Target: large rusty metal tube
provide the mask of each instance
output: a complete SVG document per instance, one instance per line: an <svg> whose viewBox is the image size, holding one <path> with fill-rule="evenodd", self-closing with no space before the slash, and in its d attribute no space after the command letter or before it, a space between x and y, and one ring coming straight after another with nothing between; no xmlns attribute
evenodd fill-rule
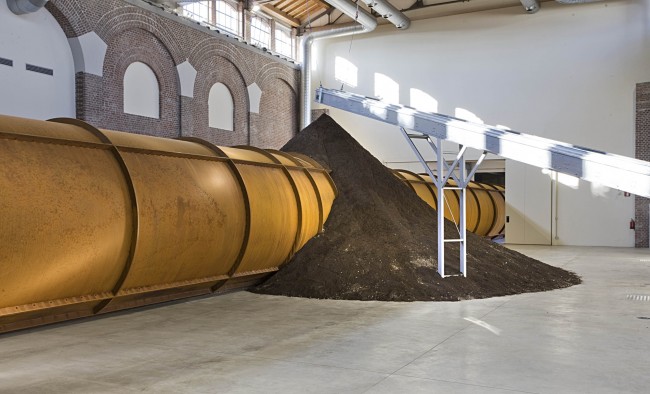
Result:
<svg viewBox="0 0 650 394"><path fill-rule="evenodd" d="M275 271L312 237L322 230L336 195L336 189L327 171L312 160L279 152L246 147L218 147L197 139L174 140L98 129L76 119L55 119L48 122L0 116L0 320L0 332L195 295L250 285Z"/></svg>
<svg viewBox="0 0 650 394"><path fill-rule="evenodd" d="M470 182L467 188L466 201L467 212L466 217L467 229L479 235L492 237L504 233L505 229L505 189L501 186L487 184L475 182ZM406 170L393 170L394 174L407 185L423 200L435 210L437 206L437 188L428 175L417 174ZM460 211L460 195L458 190L445 190L446 208L444 214L446 219L459 223ZM455 181L449 179L448 186L456 186Z"/></svg>

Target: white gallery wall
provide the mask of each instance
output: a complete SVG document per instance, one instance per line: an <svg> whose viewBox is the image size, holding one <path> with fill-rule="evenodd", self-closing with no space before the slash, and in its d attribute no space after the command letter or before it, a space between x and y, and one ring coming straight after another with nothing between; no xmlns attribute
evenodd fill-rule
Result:
<svg viewBox="0 0 650 394"><path fill-rule="evenodd" d="M618 1L571 5L544 2L540 11L531 15L516 7L412 22L410 30L399 31L391 25L381 26L373 33L319 42L315 51L314 90L320 82L326 87L346 90L420 108L510 128L519 131L627 156L634 156L634 92L636 83L650 81L650 6L646 0ZM623 246L634 246L634 231L629 229L630 219L634 217L633 199L619 191L507 161L506 176L509 221L505 241L512 243ZM393 167L407 166L415 159L395 127L333 109L331 115L381 161Z"/></svg>
<svg viewBox="0 0 650 394"><path fill-rule="evenodd" d="M0 57L14 62L12 66L0 64L0 114L43 119L58 117L75 117L75 70L71 50L64 32L54 18L45 8L32 14L14 15L8 8L5 1L0 1ZM26 70L26 64L52 70L52 75Z"/></svg>

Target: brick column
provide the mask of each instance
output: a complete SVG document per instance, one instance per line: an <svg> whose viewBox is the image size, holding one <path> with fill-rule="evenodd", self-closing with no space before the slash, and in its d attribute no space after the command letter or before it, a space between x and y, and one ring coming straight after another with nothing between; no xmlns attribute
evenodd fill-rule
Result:
<svg viewBox="0 0 650 394"><path fill-rule="evenodd" d="M635 96L636 108L635 158L642 160L650 161L650 82L640 83L636 85L636 98ZM635 219L636 223L635 238L635 246L638 248L649 248L649 209L650 199L637 196L635 198Z"/></svg>

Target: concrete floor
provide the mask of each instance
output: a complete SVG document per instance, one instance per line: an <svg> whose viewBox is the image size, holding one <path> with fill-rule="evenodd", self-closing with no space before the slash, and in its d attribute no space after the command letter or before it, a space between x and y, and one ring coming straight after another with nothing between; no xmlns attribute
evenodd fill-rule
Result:
<svg viewBox="0 0 650 394"><path fill-rule="evenodd" d="M67 323L0 336L0 392L5 393L179 393L533 393L650 393L650 301L627 299L632 295L650 295L650 251L634 249L519 246L515 248L540 260L572 270L583 276L584 284L557 291L460 302L402 303L314 300L255 295L244 292L110 315L102 318Z"/></svg>

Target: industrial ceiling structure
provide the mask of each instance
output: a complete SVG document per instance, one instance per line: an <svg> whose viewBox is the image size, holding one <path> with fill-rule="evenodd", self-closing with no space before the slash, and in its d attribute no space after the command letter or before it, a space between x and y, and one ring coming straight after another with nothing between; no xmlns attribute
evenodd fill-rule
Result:
<svg viewBox="0 0 650 394"><path fill-rule="evenodd" d="M281 23L285 25L302 31L306 28L350 22L351 18L347 16L333 5L331 1L323 0L243 0L238 2L242 4L243 8L263 13ZM417 20L509 7L522 5L522 13L535 13L543 7L542 3L554 0L391 0L388 2L411 20ZM379 24L384 23L380 17L385 16L373 9L374 0L357 0L355 3L361 8L379 18ZM171 8L177 8L179 1L161 0L152 0L153 2L161 4ZM559 3L566 4L587 3L601 0L555 0Z"/></svg>

